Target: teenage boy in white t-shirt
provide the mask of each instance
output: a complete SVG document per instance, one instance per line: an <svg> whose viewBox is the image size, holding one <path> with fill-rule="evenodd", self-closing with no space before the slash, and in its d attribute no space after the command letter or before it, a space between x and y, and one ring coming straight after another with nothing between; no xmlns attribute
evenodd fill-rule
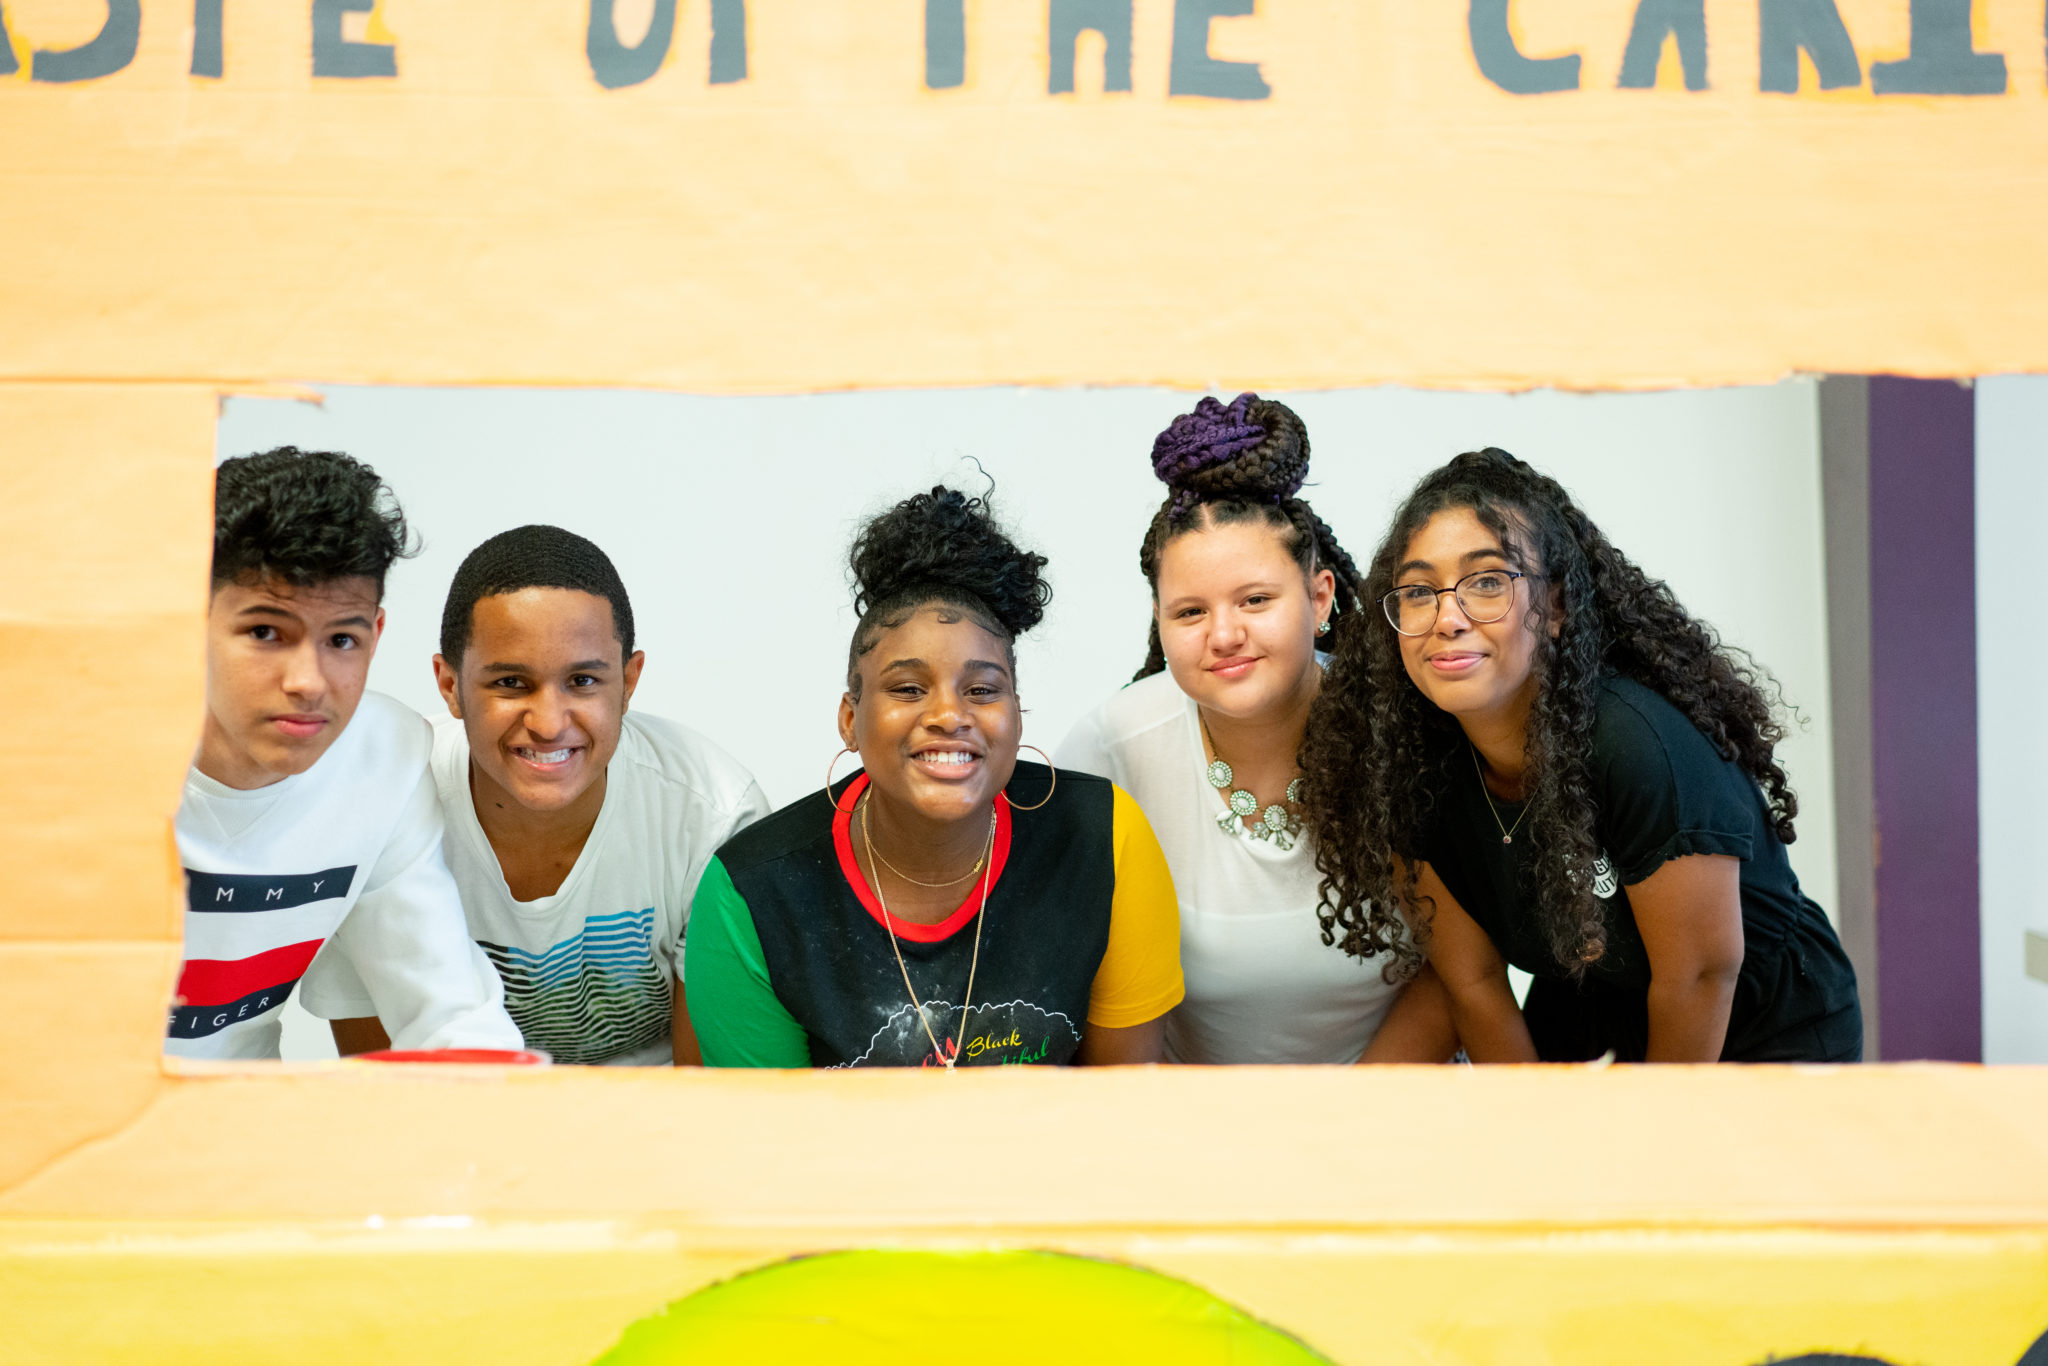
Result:
<svg viewBox="0 0 2048 1366"><path fill-rule="evenodd" d="M697 1064L681 988L682 944L696 884L719 845L771 809L751 774L715 744L681 725L627 711L645 659L634 646L631 604L613 564L594 543L560 528L533 524L491 537L466 557L449 588L435 673L451 716L435 724L434 771L449 833L447 850L473 936L500 971L510 1012L530 1046L562 1063L629 1065Z"/></svg>
<svg viewBox="0 0 2048 1366"><path fill-rule="evenodd" d="M218 469L203 731L176 820L176 842L187 877L186 952L168 1023L166 1052L191 1058L276 1058L282 1007L296 984L316 1015L320 990L337 979L367 998L403 1048L518 1048L496 975L466 935L455 885L441 856L442 823L428 767L432 734L420 716L363 688L384 620L381 598L386 571L407 549L403 515L374 471L345 455L284 448L225 461Z"/></svg>

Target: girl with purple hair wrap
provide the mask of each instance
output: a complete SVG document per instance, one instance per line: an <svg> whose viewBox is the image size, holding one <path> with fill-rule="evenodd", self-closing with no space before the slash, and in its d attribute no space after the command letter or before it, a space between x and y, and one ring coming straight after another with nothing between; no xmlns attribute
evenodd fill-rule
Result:
<svg viewBox="0 0 2048 1366"><path fill-rule="evenodd" d="M1134 682L1085 717L1062 744L1058 763L1110 777L1144 808L1165 852L1179 898L1186 1000L1166 1018L1166 1056L1188 1063L1443 1061L1456 1047L1441 990L1427 973L1409 984L1324 942L1319 926L1320 873L1299 812L1307 776L1296 761L1324 672L1318 641L1350 631L1360 614L1356 567L1329 528L1299 495L1308 473L1309 439L1300 417L1285 405L1247 392L1228 403L1209 397L1172 421L1153 443L1151 467L1168 492L1140 542L1139 565L1154 593L1148 655Z"/></svg>

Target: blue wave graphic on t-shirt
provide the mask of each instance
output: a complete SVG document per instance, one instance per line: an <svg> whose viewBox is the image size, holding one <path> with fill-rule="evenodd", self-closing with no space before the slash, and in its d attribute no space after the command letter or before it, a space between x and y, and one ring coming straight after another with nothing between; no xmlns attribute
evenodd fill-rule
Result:
<svg viewBox="0 0 2048 1366"><path fill-rule="evenodd" d="M504 981L507 1008L529 1046L547 1051L558 1063L593 1064L651 1045L670 1032L673 984L652 955L654 908L637 911L588 917L578 933L540 952L478 940Z"/></svg>

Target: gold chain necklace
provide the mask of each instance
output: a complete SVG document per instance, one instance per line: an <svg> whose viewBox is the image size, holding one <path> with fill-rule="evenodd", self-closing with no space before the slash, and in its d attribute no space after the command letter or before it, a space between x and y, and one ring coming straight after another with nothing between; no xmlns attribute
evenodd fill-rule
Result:
<svg viewBox="0 0 2048 1366"><path fill-rule="evenodd" d="M875 877L873 888L887 934L908 994L933 1050L946 1070L954 1070L958 1052L957 1043L954 1055L948 1056L937 1040L925 1008L919 1000L907 971L883 892L880 877ZM977 868L987 866L988 872L984 874L968 980L961 1007L961 1034L965 1032L978 960L979 943L985 916L993 847L997 826L996 810L992 802L987 848ZM863 841L872 867L879 861L871 839L871 824L867 809L872 789L862 797L859 806Z"/></svg>
<svg viewBox="0 0 2048 1366"><path fill-rule="evenodd" d="M1475 771L1478 775L1482 794L1495 821L1502 834L1502 844L1511 846L1513 830L1517 829L1528 813L1528 808L1526 804L1513 826L1505 826L1500 820L1497 809L1494 805L1484 780L1484 773L1475 747L1471 751L1474 759Z"/></svg>
<svg viewBox="0 0 2048 1366"><path fill-rule="evenodd" d="M879 860L881 864L904 881L924 888L940 888L954 886L973 877L981 871L990 851L985 851L967 872L953 879L935 882L921 880L909 875L879 854L868 841L868 851L873 859ZM863 819L863 836L867 839L865 813Z"/></svg>

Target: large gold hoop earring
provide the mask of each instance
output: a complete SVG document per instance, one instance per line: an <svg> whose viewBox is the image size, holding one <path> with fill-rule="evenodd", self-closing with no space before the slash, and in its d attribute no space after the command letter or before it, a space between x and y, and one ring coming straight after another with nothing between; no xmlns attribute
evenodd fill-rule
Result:
<svg viewBox="0 0 2048 1366"><path fill-rule="evenodd" d="M836 767L838 758L850 753L858 755L858 751L852 747L842 746L842 749L835 754L828 763L827 780L825 786L825 793L836 809L850 812L850 808L840 807L837 799L831 796L830 789L833 779L833 772Z"/></svg>
<svg viewBox="0 0 2048 1366"><path fill-rule="evenodd" d="M1029 749L1040 754L1045 762L1045 766L1052 772L1052 779L1045 796L1040 802L1030 806L1017 805L1013 800L1010 805L1014 811L1034 811L1043 807L1049 803L1056 788L1057 780L1057 770L1048 754L1037 746L1020 744L1019 749Z"/></svg>

